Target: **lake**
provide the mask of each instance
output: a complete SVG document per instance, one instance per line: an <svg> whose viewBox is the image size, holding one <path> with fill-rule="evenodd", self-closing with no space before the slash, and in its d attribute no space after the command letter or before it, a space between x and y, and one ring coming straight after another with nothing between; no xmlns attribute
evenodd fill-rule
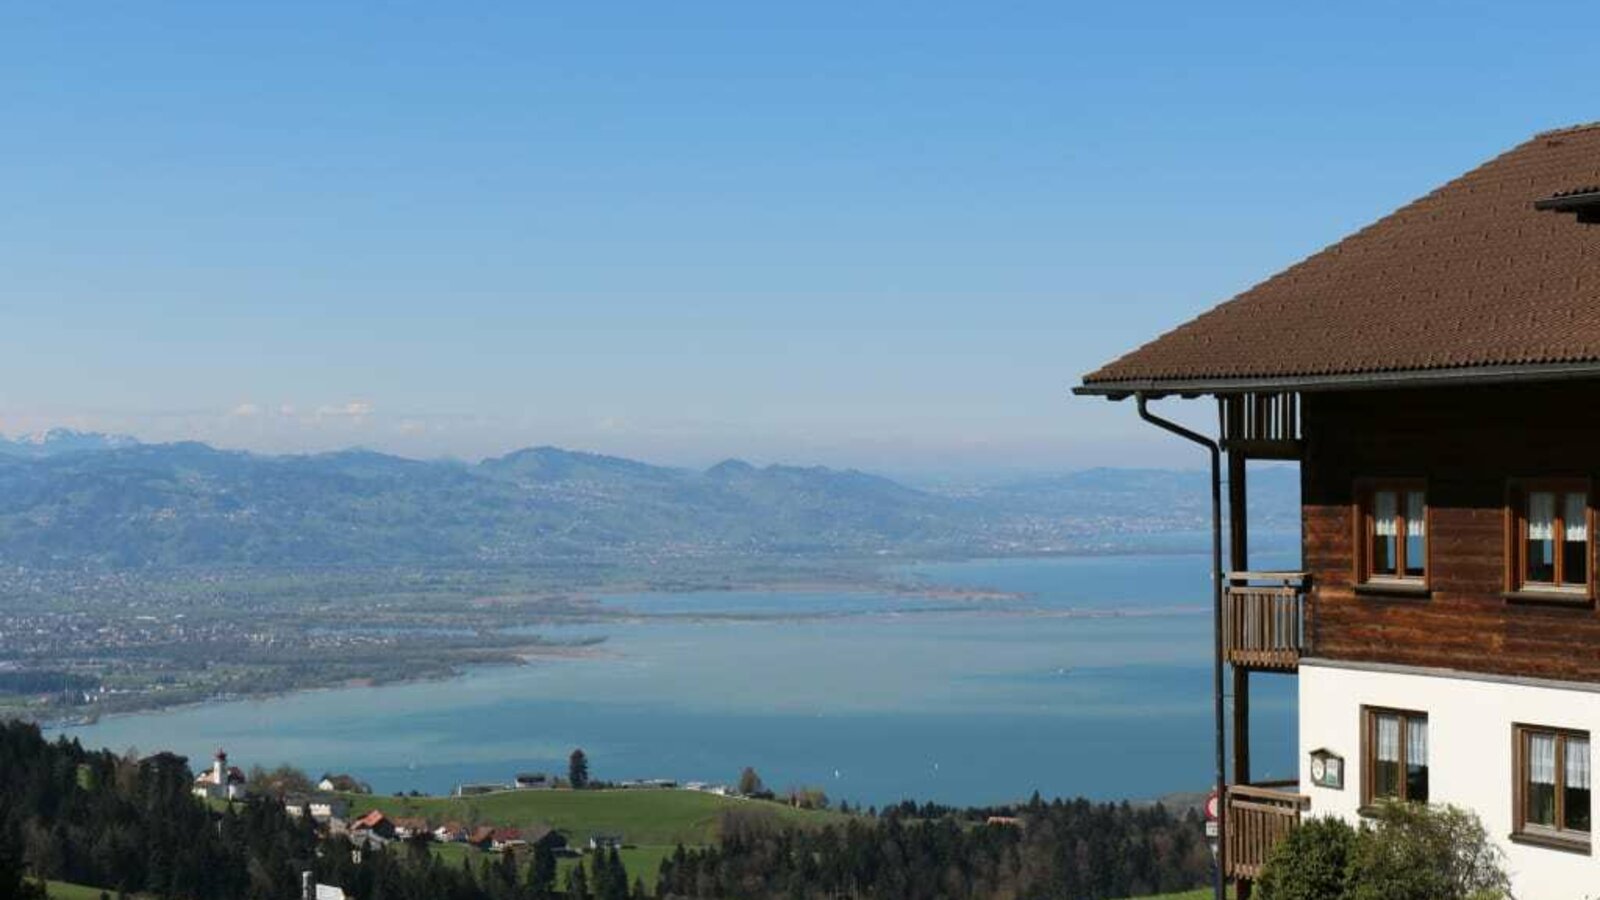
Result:
<svg viewBox="0 0 1600 900"><path fill-rule="evenodd" d="M459 782L508 781L516 771L565 772L565 758L574 746L586 750L594 777L615 780L657 777L732 783L744 766L754 766L770 787L818 786L833 798L874 805L910 798L958 804L996 803L1042 795L1144 798L1208 787L1212 762L1208 556L1168 555L1013 560L904 566L892 570L900 583L1015 592L1017 599L917 598L900 593L804 592L725 592L606 595L601 604L622 618L558 624L531 622L519 631L561 639L604 637L593 655L474 670L450 681L322 691L124 716L66 730L91 746L173 750L202 762L220 744L239 765L292 763L310 772L349 771L383 791L445 792ZM1295 679L1284 675L1253 679L1254 762L1260 777L1293 777Z"/></svg>

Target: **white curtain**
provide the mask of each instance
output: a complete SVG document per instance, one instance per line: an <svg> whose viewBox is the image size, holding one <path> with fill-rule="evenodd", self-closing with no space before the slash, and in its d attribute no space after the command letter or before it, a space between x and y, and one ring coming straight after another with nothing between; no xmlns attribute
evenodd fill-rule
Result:
<svg viewBox="0 0 1600 900"><path fill-rule="evenodd" d="M1566 784L1568 788L1588 789L1590 785L1590 770L1589 741L1585 738L1572 738L1568 737L1565 747L1565 768Z"/></svg>
<svg viewBox="0 0 1600 900"><path fill-rule="evenodd" d="M1541 541L1552 540L1554 536L1555 494L1548 492L1533 492L1528 495L1528 541Z"/></svg>
<svg viewBox="0 0 1600 900"><path fill-rule="evenodd" d="M1375 534L1380 537L1394 537L1397 533L1397 498L1395 492L1389 491L1379 491L1374 493L1374 509L1373 513Z"/></svg>
<svg viewBox="0 0 1600 900"><path fill-rule="evenodd" d="M1407 719L1407 766L1427 767L1427 719Z"/></svg>
<svg viewBox="0 0 1600 900"><path fill-rule="evenodd" d="M1583 542L1587 540L1586 508L1586 497L1579 493L1570 493L1565 495L1564 502L1564 516L1565 540L1571 542Z"/></svg>
<svg viewBox="0 0 1600 900"><path fill-rule="evenodd" d="M1400 761L1399 746L1399 721L1397 717L1388 715L1381 715L1376 717L1376 755L1378 761L1387 762L1396 762Z"/></svg>
<svg viewBox="0 0 1600 900"><path fill-rule="evenodd" d="M1538 785L1555 785L1556 740L1554 735L1548 734L1533 733L1528 735L1528 767L1530 783Z"/></svg>
<svg viewBox="0 0 1600 900"><path fill-rule="evenodd" d="M1408 492L1406 508L1406 531L1408 537L1425 537L1425 498L1423 492Z"/></svg>

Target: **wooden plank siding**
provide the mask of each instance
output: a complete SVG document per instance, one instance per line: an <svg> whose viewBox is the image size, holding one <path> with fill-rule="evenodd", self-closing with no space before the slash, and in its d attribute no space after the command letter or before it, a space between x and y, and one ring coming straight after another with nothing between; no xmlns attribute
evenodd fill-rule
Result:
<svg viewBox="0 0 1600 900"><path fill-rule="evenodd" d="M1509 565L1507 498L1510 479L1543 477L1584 478L1600 484L1600 382L1560 382L1541 385L1306 394L1303 399L1304 454L1302 469L1304 567L1312 579L1308 626L1316 657L1437 667L1499 674L1600 682L1600 614L1593 605L1531 605L1505 598ZM1357 535L1356 481L1365 478L1425 478L1428 506L1428 593L1418 596L1373 596L1355 591Z"/></svg>

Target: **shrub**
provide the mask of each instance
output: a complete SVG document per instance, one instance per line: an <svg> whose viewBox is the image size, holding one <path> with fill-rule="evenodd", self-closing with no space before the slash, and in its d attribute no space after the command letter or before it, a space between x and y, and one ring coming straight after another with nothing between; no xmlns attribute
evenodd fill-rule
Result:
<svg viewBox="0 0 1600 900"><path fill-rule="evenodd" d="M1315 818L1307 821L1274 849L1259 880L1258 889L1261 900L1341 900L1345 897L1349 860L1358 837L1357 831L1340 819Z"/></svg>
<svg viewBox="0 0 1600 900"><path fill-rule="evenodd" d="M1508 896L1509 883L1502 867L1501 855L1474 814L1454 807L1393 803L1380 808L1371 822L1363 824L1359 831L1334 819L1310 819L1273 850L1258 884L1262 900L1499 900Z"/></svg>
<svg viewBox="0 0 1600 900"><path fill-rule="evenodd" d="M1349 900L1481 900L1505 895L1509 887L1500 852L1489 840L1481 823L1474 813L1451 806L1426 806L1419 804L1389 803L1379 809L1373 825L1364 827L1349 861Z"/></svg>

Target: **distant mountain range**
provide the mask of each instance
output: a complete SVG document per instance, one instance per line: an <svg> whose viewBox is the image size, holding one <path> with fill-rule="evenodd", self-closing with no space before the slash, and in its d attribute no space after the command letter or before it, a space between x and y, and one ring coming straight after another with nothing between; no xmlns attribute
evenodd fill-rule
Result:
<svg viewBox="0 0 1600 900"><path fill-rule="evenodd" d="M55 430L36 437L0 441L0 562L31 567L302 567L412 565L455 567L582 560L649 562L664 557L1003 555L1133 547L1153 536L1204 530L1209 512L1203 472L1104 469L955 490L919 490L861 471L726 461L701 471L547 447L525 449L477 463L414 460L368 451L278 456L219 450L200 443L141 444L128 437ZM1269 529L1292 522L1295 486L1292 470L1277 469L1254 481Z"/></svg>
<svg viewBox="0 0 1600 900"><path fill-rule="evenodd" d="M39 458L69 453L98 451L138 445L137 439L123 435L111 435L95 432L84 432L63 428L55 428L50 430L22 435L11 439L0 436L0 455Z"/></svg>

